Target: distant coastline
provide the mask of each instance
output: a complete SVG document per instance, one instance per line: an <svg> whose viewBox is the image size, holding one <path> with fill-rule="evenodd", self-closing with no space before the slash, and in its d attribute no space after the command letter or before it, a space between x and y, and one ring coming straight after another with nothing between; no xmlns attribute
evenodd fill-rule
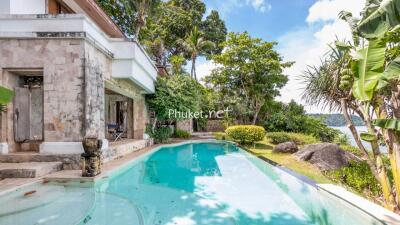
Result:
<svg viewBox="0 0 400 225"><path fill-rule="evenodd" d="M344 116L341 114L309 114L310 116L321 119L322 120L329 126L334 127L339 127L346 126L346 122ZM364 126L364 124L362 120L359 116L353 115L352 114L352 119L354 123L355 126Z"/></svg>

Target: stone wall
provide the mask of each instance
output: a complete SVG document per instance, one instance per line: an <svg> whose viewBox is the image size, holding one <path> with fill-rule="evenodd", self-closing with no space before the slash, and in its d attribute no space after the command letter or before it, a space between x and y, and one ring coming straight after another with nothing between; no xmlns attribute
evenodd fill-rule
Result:
<svg viewBox="0 0 400 225"><path fill-rule="evenodd" d="M141 92L141 88L137 86L130 80L117 80L112 78L112 55L99 49L91 42L82 37L74 38L54 38L10 39L6 38L0 39L0 84L11 89L19 86L19 76L30 74L43 75L44 142L72 142L79 143L85 135L96 136L101 139L105 138L105 88L109 85L119 90L117 91L133 100L131 113L133 132L132 138L142 139L145 126L149 119L144 96ZM13 121L13 103L8 105L8 111L0 118L0 143L8 143L11 152L21 150L21 145L14 142Z"/></svg>
<svg viewBox="0 0 400 225"><path fill-rule="evenodd" d="M105 96L104 92L105 88L104 79L111 79L111 69L112 59L110 56L99 50L90 43L86 41L84 45L85 59L85 76L84 80L85 84L85 105L84 109L85 113L85 136L96 136L101 139L105 139Z"/></svg>
<svg viewBox="0 0 400 225"><path fill-rule="evenodd" d="M224 132L225 129L224 128L222 125L222 121L220 120L208 120L206 126L206 131L209 132Z"/></svg>
<svg viewBox="0 0 400 225"><path fill-rule="evenodd" d="M80 141L83 134L84 125L82 121L84 113L83 100L84 102L84 71L82 66L84 62L84 39L0 39L0 66L1 84L12 89L18 85L15 81L20 75L28 74L32 71L43 74L44 98L44 141L50 142L59 141ZM1 141L5 141L9 143L12 150L17 150L17 146L14 145L13 128L13 103L8 105L7 119L2 118L2 130ZM4 122L7 129L3 129Z"/></svg>
<svg viewBox="0 0 400 225"><path fill-rule="evenodd" d="M177 121L176 124L176 128L182 130L186 131L190 133L193 133L193 121L192 119L188 119L188 120Z"/></svg>

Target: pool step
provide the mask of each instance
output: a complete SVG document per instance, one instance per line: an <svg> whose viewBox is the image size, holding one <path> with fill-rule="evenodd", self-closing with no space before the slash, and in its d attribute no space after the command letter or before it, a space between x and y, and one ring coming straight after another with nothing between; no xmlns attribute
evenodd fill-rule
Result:
<svg viewBox="0 0 400 225"><path fill-rule="evenodd" d="M215 137L212 132L194 132L193 134L192 132L192 137L202 139L214 139Z"/></svg>
<svg viewBox="0 0 400 225"><path fill-rule="evenodd" d="M62 170L63 163L61 162L25 162L23 163L0 163L0 178L33 178L42 176L55 172Z"/></svg>
<svg viewBox="0 0 400 225"><path fill-rule="evenodd" d="M80 169L80 161L81 159L80 154L43 154L31 152L17 152L19 153L0 154L0 163L16 163L39 162L62 162L63 164L63 169L66 170L76 170Z"/></svg>

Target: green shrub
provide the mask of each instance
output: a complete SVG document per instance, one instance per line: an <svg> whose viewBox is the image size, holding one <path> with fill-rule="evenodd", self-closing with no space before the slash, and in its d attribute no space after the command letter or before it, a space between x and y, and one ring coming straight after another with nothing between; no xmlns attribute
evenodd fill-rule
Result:
<svg viewBox="0 0 400 225"><path fill-rule="evenodd" d="M272 133L267 133L266 136L272 144L278 144L290 141L292 141L288 135L287 133L281 132L270 132Z"/></svg>
<svg viewBox="0 0 400 225"><path fill-rule="evenodd" d="M192 135L188 132L183 130L177 129L176 129L175 133L175 137L185 139L189 139L191 136Z"/></svg>
<svg viewBox="0 0 400 225"><path fill-rule="evenodd" d="M360 157L363 156L363 155L359 148L357 147L355 147L350 145L344 144L346 145L340 145L340 148L353 154Z"/></svg>
<svg viewBox="0 0 400 225"><path fill-rule="evenodd" d="M267 133L266 136L272 144L278 144L290 141L294 142L299 145L304 145L316 143L319 141L314 137L313 136L299 133L295 133L277 132L270 132L272 133Z"/></svg>
<svg viewBox="0 0 400 225"><path fill-rule="evenodd" d="M260 141L264 139L265 135L265 131L263 127L252 125L239 125L235 126L232 126L227 128L225 132L226 134L234 140L239 142L241 144L252 144L258 141Z"/></svg>
<svg viewBox="0 0 400 225"><path fill-rule="evenodd" d="M349 143L350 138L347 134L343 133L339 133L341 134L337 135L334 141L336 144L343 145L348 145Z"/></svg>
<svg viewBox="0 0 400 225"><path fill-rule="evenodd" d="M155 143L164 143L168 142L169 138L171 137L172 133L171 129L168 127L163 126L157 127L153 129L151 125L147 125L146 129L146 133L152 138L154 139Z"/></svg>
<svg viewBox="0 0 400 225"><path fill-rule="evenodd" d="M344 167L338 170L327 172L327 176L335 181L346 185L350 187L359 193L364 194L371 197L377 197L381 195L381 189L378 182L373 175L367 163L363 161L364 162L351 162L348 167Z"/></svg>

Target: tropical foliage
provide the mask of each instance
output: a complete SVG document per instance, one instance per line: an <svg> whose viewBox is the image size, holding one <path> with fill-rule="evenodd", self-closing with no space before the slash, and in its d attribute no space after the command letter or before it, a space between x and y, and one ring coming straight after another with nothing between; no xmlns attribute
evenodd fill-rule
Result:
<svg viewBox="0 0 400 225"><path fill-rule="evenodd" d="M14 92L11 90L4 87L0 86L0 113L5 111L6 109L6 104L8 104L12 99L14 95Z"/></svg>
<svg viewBox="0 0 400 225"><path fill-rule="evenodd" d="M172 134L172 129L167 126L162 126L152 127L151 125L147 125L146 130L146 132L150 137L154 139L155 143L167 143Z"/></svg>
<svg viewBox="0 0 400 225"><path fill-rule="evenodd" d="M340 133L337 131L327 126L322 120L306 115L306 113L303 106L293 101L288 104L281 103L274 106L274 112L268 113L263 120L263 125L268 132L277 132L281 131L288 132L294 132L308 134L313 136L324 142L333 142L335 138Z"/></svg>
<svg viewBox="0 0 400 225"><path fill-rule="evenodd" d="M176 129L175 132L175 137L185 139L187 139L191 137L190 133L186 131L178 129Z"/></svg>
<svg viewBox="0 0 400 225"><path fill-rule="evenodd" d="M214 55L213 60L220 66L213 70L211 75L206 80L207 84L217 90L220 94L221 103L226 107L231 107L244 125L250 121L253 125L257 123L259 112L268 100L273 100L273 98L279 95L279 89L283 87L289 79L283 74L283 70L291 66L292 62L283 62L282 57L273 49L277 43L273 42L266 42L258 38L253 38L246 32L242 33L229 33L227 40L223 43L224 51L219 55Z"/></svg>
<svg viewBox="0 0 400 225"><path fill-rule="evenodd" d="M176 74L170 77L158 77L155 87L156 91L154 95L148 96L147 101L149 105L150 110L154 111L156 117L158 121L167 121L172 122L178 120L183 120L186 118L177 116L175 118L175 113L171 114L170 111L171 110L179 112L199 111L200 107L200 100L201 96L200 93L201 85L187 75L183 74Z"/></svg>
<svg viewBox="0 0 400 225"><path fill-rule="evenodd" d="M361 20L352 17L351 13L342 12L340 17L348 22L353 32L353 42L336 42L332 47L331 55L325 59L320 67L312 67L303 76L307 86L304 97L308 102L318 103L331 108L341 109L352 134L369 167L372 174L379 184L384 198L384 203L387 208L394 210L399 209L400 205L400 139L398 126L400 117L400 89L399 76L400 68L399 59L400 53L398 45L398 33L397 28L400 23L398 11L400 0L389 0L387 1L367 1ZM362 118L368 129L366 133L358 134L350 117L352 111ZM390 165L385 164L379 145L382 141L386 144ZM361 140L369 142L371 146L364 146ZM390 178L389 174L393 174L393 183ZM366 149L372 149L371 153Z"/></svg>
<svg viewBox="0 0 400 225"><path fill-rule="evenodd" d="M203 34L199 31L197 26L195 26L187 38L183 41L181 41L182 46L185 50L186 54L190 55L190 57L192 64L191 73L191 77L197 80L196 69L196 61L199 55L200 56L206 54L207 50L209 51L215 47L214 43L210 41L208 41L203 38Z"/></svg>

